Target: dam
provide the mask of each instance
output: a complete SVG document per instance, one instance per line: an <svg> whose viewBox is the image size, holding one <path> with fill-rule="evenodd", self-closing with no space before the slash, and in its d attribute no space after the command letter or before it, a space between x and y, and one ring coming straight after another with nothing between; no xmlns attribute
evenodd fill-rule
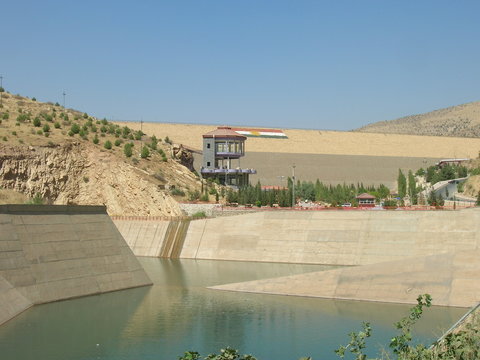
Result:
<svg viewBox="0 0 480 360"><path fill-rule="evenodd" d="M385 345L395 333L393 323L408 314L409 303L421 292L431 292L435 304L450 306L429 309L415 330L415 337L428 345L456 322L478 298L475 258L478 250L479 209L455 211L267 211L226 217L195 220L107 217L103 207L60 208L56 207L8 207L1 208L2 259L19 258L18 263L3 260L1 299L4 319L16 317L0 326L0 351L8 357L22 360L63 359L174 358L191 349L207 354L229 345L264 359L272 358L287 360L307 356L318 358L333 358L333 349L346 342L348 332L359 330L361 321L370 321L375 332L368 355L375 356L381 343ZM28 348L19 344L24 338L32 339ZM20 304L8 314L10 304ZM62 331L67 320L69 331ZM42 304L24 312L33 304Z"/></svg>
<svg viewBox="0 0 480 360"><path fill-rule="evenodd" d="M179 257L189 259L315 264L323 264L355 267L318 274L318 278L311 274L309 280L303 278L267 280L263 283L225 286L223 290L273 293L277 294L405 303L414 303L417 295L421 293L429 293L436 298L436 305L470 307L476 304L480 295L480 285L476 277L480 267L474 257L479 256L480 228L480 209L474 208L455 211L266 211L234 216L190 221L187 232L183 230L178 238L182 248ZM113 220L136 254L159 257L169 222Z"/></svg>

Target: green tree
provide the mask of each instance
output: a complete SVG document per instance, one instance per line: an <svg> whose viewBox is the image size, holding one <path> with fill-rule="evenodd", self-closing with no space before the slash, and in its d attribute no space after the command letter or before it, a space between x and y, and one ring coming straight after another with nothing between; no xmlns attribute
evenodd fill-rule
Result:
<svg viewBox="0 0 480 360"><path fill-rule="evenodd" d="M112 148L112 144L110 140L107 140L104 144L104 148L110 150Z"/></svg>
<svg viewBox="0 0 480 360"><path fill-rule="evenodd" d="M397 179L397 180L398 191L400 198L404 198L406 196L407 190L407 183L406 178L401 169L399 169L399 173Z"/></svg>
<svg viewBox="0 0 480 360"><path fill-rule="evenodd" d="M33 121L33 125L36 127L40 127L41 125L41 121L39 117L35 117Z"/></svg>

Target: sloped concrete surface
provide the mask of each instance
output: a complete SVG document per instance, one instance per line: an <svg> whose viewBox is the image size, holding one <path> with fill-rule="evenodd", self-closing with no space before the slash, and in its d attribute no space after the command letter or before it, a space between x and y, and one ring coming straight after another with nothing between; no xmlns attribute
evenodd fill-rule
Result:
<svg viewBox="0 0 480 360"><path fill-rule="evenodd" d="M478 303L480 296L480 282L477 277L480 272L480 250L449 253L411 258L404 260L332 270L278 278L217 286L211 289L260 293L341 299L401 303L416 303L416 297L420 294L428 293L432 296L435 305L470 307Z"/></svg>
<svg viewBox="0 0 480 360"><path fill-rule="evenodd" d="M305 263L341 265L363 265L403 259L407 257L430 255L446 252L477 249L480 241L480 208L455 211L272 211L241 215L233 217L198 220L191 223L185 241L181 257L186 258L249 261Z"/></svg>
<svg viewBox="0 0 480 360"><path fill-rule="evenodd" d="M7 206L0 206L0 324L31 305L140 286L149 285L151 281L107 214L104 207L86 206Z"/></svg>

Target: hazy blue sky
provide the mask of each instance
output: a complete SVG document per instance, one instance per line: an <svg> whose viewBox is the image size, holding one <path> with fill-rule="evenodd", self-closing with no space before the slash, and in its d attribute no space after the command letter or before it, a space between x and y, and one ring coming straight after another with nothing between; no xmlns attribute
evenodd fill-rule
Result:
<svg viewBox="0 0 480 360"><path fill-rule="evenodd" d="M43 101L62 101L62 91L66 90L66 105L99 117L130 120L264 126L347 130L373 122L427 111L480 99L480 1L425 0L381 1L360 0L342 1L263 0L81 1L0 1L0 70L6 90Z"/></svg>

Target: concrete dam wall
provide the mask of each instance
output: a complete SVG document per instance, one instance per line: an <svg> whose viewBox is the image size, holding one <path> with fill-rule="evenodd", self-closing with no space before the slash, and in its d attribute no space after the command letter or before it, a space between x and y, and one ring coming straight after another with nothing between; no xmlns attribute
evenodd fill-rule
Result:
<svg viewBox="0 0 480 360"><path fill-rule="evenodd" d="M191 221L181 254L182 258L301 263L347 265L362 265L403 259L409 257L476 249L480 240L480 209L468 209L459 211L292 211L273 211L248 214L232 217L207 219Z"/></svg>
<svg viewBox="0 0 480 360"><path fill-rule="evenodd" d="M32 305L88 295L147 285L152 283L102 206L50 206L28 205L0 205L0 325Z"/></svg>
<svg viewBox="0 0 480 360"><path fill-rule="evenodd" d="M136 256L158 257L167 258L179 258L189 226L190 220L185 219L171 220L162 219L160 220L144 218L134 219L127 217L114 217L113 220L118 229Z"/></svg>

